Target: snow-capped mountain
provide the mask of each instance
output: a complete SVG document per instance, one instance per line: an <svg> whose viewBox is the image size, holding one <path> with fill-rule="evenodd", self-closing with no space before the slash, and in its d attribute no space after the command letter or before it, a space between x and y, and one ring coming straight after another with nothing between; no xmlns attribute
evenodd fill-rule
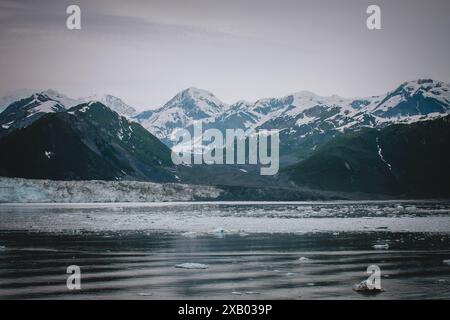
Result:
<svg viewBox="0 0 450 320"><path fill-rule="evenodd" d="M411 123L424 120L428 120L441 117L450 113L450 85L445 83L429 80L416 80L414 81L406 82L393 91L383 95L364 98L353 98L349 99L336 96L324 97L306 93L299 93L291 96L292 101L285 111L278 115L272 114L269 120L260 125L259 128L270 129L277 129L281 131L280 136L283 153L297 152L297 156L301 158L307 155L320 145L337 135L350 130L357 130L364 127L381 128L394 123Z"/></svg>
<svg viewBox="0 0 450 320"><path fill-rule="evenodd" d="M85 98L81 98L86 102L93 101L98 101L110 108L112 110L116 112L121 115L129 117L136 115L136 110L131 106L127 104L121 99L112 95L108 94L95 94Z"/></svg>
<svg viewBox="0 0 450 320"><path fill-rule="evenodd" d="M84 99L74 99L63 94L57 91L52 89L47 89L49 90L42 91L40 94L44 95L49 99L57 102L63 106L64 106L64 108L68 109L84 102Z"/></svg>
<svg viewBox="0 0 450 320"><path fill-rule="evenodd" d="M113 95L94 95L86 98L72 99L53 90L36 93L12 103L0 115L0 132L14 128L27 126L45 113L62 111L76 105L94 100L99 101L114 111L136 121L169 146L173 146L173 134L177 129L184 128L191 129L194 122L202 120L204 128L216 128L222 130L229 128L247 130L274 129L280 131L281 147L281 155L293 155L296 159L306 157L319 146L330 139L347 131L356 130L364 127L381 128L394 123L410 123L442 117L450 113L450 84L429 79L421 79L403 83L397 88L385 94L363 98L343 98L336 95L325 97L306 91L302 91L280 98L264 98L255 102L239 101L231 105L222 102L210 92L193 87L182 91L176 95L159 109L146 111L136 114L135 109Z"/></svg>
<svg viewBox="0 0 450 320"><path fill-rule="evenodd" d="M43 116L48 113L54 113L64 111L66 110L66 105L71 106L79 103L53 90L42 91L42 92L33 94L27 98L21 99L9 105L0 115L0 125L3 130L9 130L26 127Z"/></svg>
<svg viewBox="0 0 450 320"><path fill-rule="evenodd" d="M166 143L170 144L170 137L174 129L181 128L185 128L191 125L195 120L205 120L203 121L213 120L224 112L229 106L222 102L211 93L197 88L191 87L177 94L161 108L149 113L146 117L143 112L135 117L147 130L161 139Z"/></svg>
<svg viewBox="0 0 450 320"><path fill-rule="evenodd" d="M43 94L33 95L30 99L19 101L28 104L22 108L21 112L34 115L40 113L46 114L21 129L9 134L7 133L0 138L0 176L65 180L80 180L91 179L114 180L139 180L171 182L177 181L172 169L172 164L170 156L170 149L162 143L139 124L113 111L108 107L97 101L79 104L69 109L65 109L57 102L49 99Z"/></svg>
<svg viewBox="0 0 450 320"><path fill-rule="evenodd" d="M427 115L435 113L445 113L449 111L450 95L450 85L442 82L436 82L430 79L424 79L404 83L395 90L387 94L379 104L369 105L368 108L372 114L384 118L404 118Z"/></svg>
<svg viewBox="0 0 450 320"><path fill-rule="evenodd" d="M222 130L229 128L249 130L268 129L275 129L280 131L282 153L297 152L296 156L303 157L331 138L346 131L369 127L379 128L395 123L409 123L441 117L450 113L450 88L449 84L429 79L421 79L403 83L396 89L383 95L361 98L343 98L336 95L325 97L306 91L302 91L280 98L265 98L255 102L239 101L229 106L223 103L207 91L191 88L180 93L162 107L149 113L149 117L141 116L136 118L142 125L169 145L174 145L170 135L178 128L189 128L195 120L202 120L205 128L216 128Z"/></svg>
<svg viewBox="0 0 450 320"><path fill-rule="evenodd" d="M125 103L119 98L107 94L95 95L85 98L73 99L52 89L49 89L44 91L35 93L19 98L7 106L4 111L0 113L0 125L3 130L9 130L26 127L47 113L61 112L78 105L92 101L98 101L105 105L112 110L125 117L130 117L136 113L135 109ZM9 101L20 94L25 95L29 90L20 91L15 95L4 97L4 101Z"/></svg>
<svg viewBox="0 0 450 320"><path fill-rule="evenodd" d="M25 98L31 96L34 92L35 94L36 90L28 89L19 89L8 92L4 96L0 97L0 113L4 111L10 104L14 102Z"/></svg>
<svg viewBox="0 0 450 320"><path fill-rule="evenodd" d="M236 118L244 119L242 125L245 129L262 127L283 130L295 130L304 126L311 127L314 123L325 122L324 129L330 125L340 131L356 126L374 126L388 123L413 122L423 119L427 119L446 114L450 111L450 89L448 84L431 80L416 80L409 82L405 82L397 89L384 95L362 98L343 98L335 95L327 97L322 97L310 92L304 91L278 99L265 99L259 100L253 104L244 104L232 105L218 120L222 122L236 122ZM368 118L372 121L367 122Z"/></svg>

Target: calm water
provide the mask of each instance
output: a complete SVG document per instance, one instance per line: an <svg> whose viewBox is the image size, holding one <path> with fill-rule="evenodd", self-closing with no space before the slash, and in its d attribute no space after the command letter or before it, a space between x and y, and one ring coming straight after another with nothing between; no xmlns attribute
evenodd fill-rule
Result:
<svg viewBox="0 0 450 320"><path fill-rule="evenodd" d="M188 204L44 205L0 205L0 299L28 298L63 299L71 298L94 299L116 298L121 299L345 299L450 299L450 265L443 262L450 259L450 204L446 202L359 202L353 203L239 204ZM381 282L384 292L376 296L364 296L352 291L353 285L367 278L366 268L374 263L381 268ZM70 265L79 265L82 272L82 290L70 292L66 286L66 268ZM184 263L198 263L207 265L207 269L181 269L174 266ZM389 246L383 249L375 249L376 245Z"/></svg>

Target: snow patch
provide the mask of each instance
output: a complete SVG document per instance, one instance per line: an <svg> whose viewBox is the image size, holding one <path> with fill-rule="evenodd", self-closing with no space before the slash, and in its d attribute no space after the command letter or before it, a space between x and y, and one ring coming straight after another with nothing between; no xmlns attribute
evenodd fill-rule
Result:
<svg viewBox="0 0 450 320"><path fill-rule="evenodd" d="M382 161L383 162L387 165L390 171L392 171L392 168L391 164L386 161L382 153L382 150L379 144L379 139L377 136L376 141L378 150L378 154L380 158Z"/></svg>
<svg viewBox="0 0 450 320"><path fill-rule="evenodd" d="M51 159L52 155L53 157L53 152L49 151L44 151L44 155L49 159Z"/></svg>

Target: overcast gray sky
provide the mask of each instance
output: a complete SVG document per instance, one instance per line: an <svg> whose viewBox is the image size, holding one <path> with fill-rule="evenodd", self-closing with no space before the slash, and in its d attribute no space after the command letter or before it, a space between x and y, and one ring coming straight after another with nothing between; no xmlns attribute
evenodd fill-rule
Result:
<svg viewBox="0 0 450 320"><path fill-rule="evenodd" d="M0 0L0 94L18 88L55 89L74 97L100 92L115 94L140 110L160 106L179 91L192 85L210 91L228 104L240 99L253 100L264 97L281 96L306 89L322 95L369 96L386 92L406 80L426 77L450 82L450 1L446 0L258 0L103 0L75 1L48 0L10 1ZM82 16L82 29L77 31L66 30L66 7L71 4L80 4ZM382 11L382 30L371 31L366 28L366 9L369 4L378 4Z"/></svg>

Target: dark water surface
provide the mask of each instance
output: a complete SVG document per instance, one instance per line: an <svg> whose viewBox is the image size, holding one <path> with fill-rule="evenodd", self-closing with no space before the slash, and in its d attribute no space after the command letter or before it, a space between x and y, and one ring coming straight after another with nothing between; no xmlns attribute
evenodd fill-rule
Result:
<svg viewBox="0 0 450 320"><path fill-rule="evenodd" d="M0 208L0 299L32 298L61 299L104 299L108 298L129 299L411 299L450 299L450 266L445 261L450 259L450 232L407 231L397 232L393 226L378 226L365 217L355 217L364 220L370 229L341 231L318 230L302 232L261 232L246 233L244 229L237 233L221 230L210 233L194 232L189 229L172 231L143 228L119 230L116 226L112 230L91 228L63 228L57 225L63 215L67 218L67 211L63 209L44 210ZM353 285L367 278L366 268L374 264L381 268L381 284L385 291L376 296L363 296L351 290ZM80 291L69 291L66 285L68 265L79 265L82 273ZM68 224L86 226L86 210L92 215L109 209L77 210L78 221ZM427 217L441 225L448 217L446 209L441 208ZM174 266L182 263L198 263L207 265L207 269L181 269ZM296 224L310 223L309 219L321 219L320 215L313 217L302 217ZM54 214L56 232L51 232L49 222ZM388 245L388 249L375 249L374 245ZM409 219L423 218L424 212L417 216ZM145 214L145 210L139 209L139 216ZM188 215L187 222L196 220ZM180 215L174 215L173 220L179 220ZM270 221L277 224L280 217ZM227 208L229 212L243 212ZM283 211L277 208L275 215ZM125 209L124 215L132 214ZM170 210L164 209L170 217ZM27 225L34 220L34 226ZM45 224L45 229L38 227Z"/></svg>

